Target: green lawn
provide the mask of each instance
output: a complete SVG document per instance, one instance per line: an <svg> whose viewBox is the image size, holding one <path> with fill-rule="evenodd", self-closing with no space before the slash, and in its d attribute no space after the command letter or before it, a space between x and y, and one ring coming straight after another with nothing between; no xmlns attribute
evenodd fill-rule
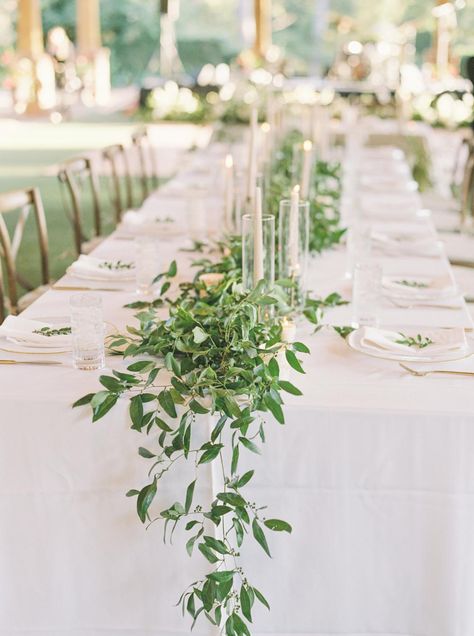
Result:
<svg viewBox="0 0 474 636"><path fill-rule="evenodd" d="M90 150L120 142L129 143L131 133L137 126L136 122L112 123L106 122L63 123L56 125L46 122L36 122L5 120L0 120L0 192L32 186L39 187L43 201L48 225L51 275L55 279L61 276L65 269L75 258L72 227L66 213L65 205L68 201L65 192L61 192L60 185L56 176L57 165L62 161ZM39 283L39 258L33 217L27 223L23 242L18 257L18 269L27 279L35 284ZM101 198L106 217L106 231L113 229L113 214L110 201L110 185L101 178ZM16 213L7 224L12 228L16 220ZM91 219L86 219L87 231L91 226Z"/></svg>

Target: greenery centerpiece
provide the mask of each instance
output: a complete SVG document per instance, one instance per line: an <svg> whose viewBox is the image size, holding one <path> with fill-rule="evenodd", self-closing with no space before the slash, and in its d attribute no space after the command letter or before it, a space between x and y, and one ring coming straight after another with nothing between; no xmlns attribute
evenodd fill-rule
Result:
<svg viewBox="0 0 474 636"><path fill-rule="evenodd" d="M183 525L188 535L186 549L189 555L198 554L209 563L209 572L202 579L192 582L180 597L179 603L194 621L201 615L231 636L249 635L253 606L257 602L269 608L268 601L246 576L239 559L247 539L252 538L270 555L267 532L291 532L290 523L268 516L264 505L255 503L246 496L246 487L254 476L254 470L240 471L240 458L245 453L259 453L264 441L268 416L277 424L284 424L284 394L301 395L300 389L281 376L282 363L299 373L305 373L299 356L310 352L302 342L286 342L279 318L262 321L261 316L282 316L290 310L287 303L292 281L279 281L269 289L262 280L248 292L242 286L241 237L226 237L208 254L202 244L195 247L203 256L194 263L198 270L192 280L176 284L177 266L174 260L166 271L155 278L161 287L157 298L150 302L134 302L127 306L135 311L136 326L128 326L125 334L114 336L109 343L110 351L125 358L137 358L125 368L100 377L101 390L82 397L73 406L90 405L93 421L98 421L111 411L122 396L129 398L130 427L144 437L137 453L149 464L147 482L126 494L136 499L137 514L144 525L162 522L165 540L170 539L178 525ZM339 241L343 231L337 225L337 212L321 201L312 207L312 251L318 251ZM193 467L195 478L183 486L182 497L164 510L156 509L160 481L172 477L174 469L184 461ZM271 196L278 197L291 183L291 171L288 165L288 148L291 142L286 140L277 159L270 189ZM221 486L212 501L199 501L197 493L204 466L214 462L219 467ZM337 293L323 299L308 299L304 315L318 328L324 309L344 302ZM337 169L320 163L312 178L316 181L323 172L334 179L333 201L337 201ZM212 426L202 427L202 418L207 418Z"/></svg>

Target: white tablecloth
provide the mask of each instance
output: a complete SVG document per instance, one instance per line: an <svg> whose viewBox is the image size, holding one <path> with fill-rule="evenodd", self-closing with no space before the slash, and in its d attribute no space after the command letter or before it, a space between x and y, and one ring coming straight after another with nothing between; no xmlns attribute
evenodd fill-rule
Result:
<svg viewBox="0 0 474 636"><path fill-rule="evenodd" d="M472 636L474 632L474 400L473 378L441 376L420 378L407 375L397 363L366 357L354 352L329 328L310 336L310 328L302 325L298 337L309 344L312 354L305 357L305 376L286 371L305 395L286 399L286 427L268 420L265 454L242 459L256 468L256 476L247 489L249 499L268 504L272 516L286 518L293 526L293 535L271 534L270 544L274 558L270 561L252 540L246 541L243 562L251 581L266 594L273 610L255 611L253 634L302 634L316 636ZM125 491L145 484L147 465L136 453L144 438L129 428L126 399L99 423L91 424L88 408L71 410L73 400L97 389L99 372L76 372L65 354L63 368L0 367L0 633L4 636L168 636L188 633L190 622L173 606L184 587L207 571L205 559L195 556L190 560L184 549L184 532L177 530L173 546L163 546L161 527L143 528ZM472 325L466 310L403 310L385 306L382 320L387 324ZM322 293L337 289L350 294L344 279L345 251L341 247L313 260L311 286ZM445 258L384 259L385 270L395 274L435 274L450 272ZM131 321L132 312L122 307L134 297L132 284L127 292L103 292L105 319L120 328ZM50 291L26 311L29 317L65 316L69 292ZM160 484L159 509L182 497L190 476L176 475ZM130 256L133 243L111 236L94 253L109 258ZM211 466L206 468L195 501L208 501L215 485ZM164 264L175 255L179 240L162 244ZM347 324L347 308L327 313L327 320ZM193 255L179 253L183 276ZM196 634L213 633L204 620L195 627ZM474 368L469 360L450 364L454 368ZM121 368L122 360L110 357L109 368ZM82 284L66 276L64 284Z"/></svg>

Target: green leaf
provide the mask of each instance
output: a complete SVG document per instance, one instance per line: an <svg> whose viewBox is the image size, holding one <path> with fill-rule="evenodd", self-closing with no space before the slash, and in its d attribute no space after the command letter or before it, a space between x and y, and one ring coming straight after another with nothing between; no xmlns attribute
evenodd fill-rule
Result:
<svg viewBox="0 0 474 636"><path fill-rule="evenodd" d="M151 371L155 366L155 363L151 361L139 361L132 364L127 367L128 370L134 372L139 372L143 373Z"/></svg>
<svg viewBox="0 0 474 636"><path fill-rule="evenodd" d="M154 421L157 426L162 430L166 432L170 432L173 430L165 421L160 418L156 416Z"/></svg>
<svg viewBox="0 0 474 636"><path fill-rule="evenodd" d="M145 448L144 447L140 447L138 450L139 455L144 458L149 459L156 457L157 456Z"/></svg>
<svg viewBox="0 0 474 636"><path fill-rule="evenodd" d="M266 406L274 416L277 421L281 424L284 424L284 416L283 411L280 405L268 394L264 396L264 403Z"/></svg>
<svg viewBox="0 0 474 636"><path fill-rule="evenodd" d="M165 389L158 394L158 401L161 406L166 413L172 418L176 418L177 416L175 405L169 390Z"/></svg>
<svg viewBox="0 0 474 636"><path fill-rule="evenodd" d="M131 489L126 493L126 497L130 497L139 495L140 491L139 491L135 489Z"/></svg>
<svg viewBox="0 0 474 636"><path fill-rule="evenodd" d="M244 437L239 437L239 439L240 443L249 450L257 454L261 454L259 448L251 441Z"/></svg>
<svg viewBox="0 0 474 636"><path fill-rule="evenodd" d="M239 636L250 636L250 633L247 627L240 617L239 618L238 614L234 614L234 628L236 632Z"/></svg>
<svg viewBox="0 0 474 636"><path fill-rule="evenodd" d="M226 636L235 636L234 625L234 614L231 614L227 619L225 625Z"/></svg>
<svg viewBox="0 0 474 636"><path fill-rule="evenodd" d="M278 384L280 388L289 393L293 395L299 396L303 395L301 391L291 383L287 381L283 380L280 380Z"/></svg>
<svg viewBox="0 0 474 636"><path fill-rule="evenodd" d="M251 611L251 604L250 597L244 585L242 585L240 591L240 602L242 613L246 619L250 622L252 622Z"/></svg>
<svg viewBox="0 0 474 636"><path fill-rule="evenodd" d="M235 445L232 452L231 471L232 476L236 473L238 465L239 457L239 445Z"/></svg>
<svg viewBox="0 0 474 636"><path fill-rule="evenodd" d="M217 571L207 575L207 578L217 582L222 583L227 582L233 580L233 579L235 572L234 570L229 570L227 571Z"/></svg>
<svg viewBox="0 0 474 636"><path fill-rule="evenodd" d="M254 474L254 470L250 470L245 473L239 479L236 483L236 488L241 488L245 486L252 478Z"/></svg>
<svg viewBox="0 0 474 636"><path fill-rule="evenodd" d="M278 377L280 372L279 366L277 361L275 357L270 360L268 364L268 368L270 373L273 377Z"/></svg>
<svg viewBox="0 0 474 636"><path fill-rule="evenodd" d="M268 602L264 596L257 588L253 587L253 591L256 597L260 602L262 604L269 610L270 610L270 606Z"/></svg>
<svg viewBox="0 0 474 636"><path fill-rule="evenodd" d="M214 581L208 578L204 584L202 590L202 600L204 607L206 611L210 611L214 603L216 587Z"/></svg>
<svg viewBox="0 0 474 636"><path fill-rule="evenodd" d="M219 558L213 553L209 547L202 543L198 545L198 548L203 555L211 564L216 564L219 560Z"/></svg>
<svg viewBox="0 0 474 636"><path fill-rule="evenodd" d="M299 342L293 342L292 345L293 349L299 352L304 353L310 353L310 349L303 343Z"/></svg>
<svg viewBox="0 0 474 636"><path fill-rule="evenodd" d="M280 532L282 531L290 533L292 532L292 528L290 524L282 520L276 519L269 519L264 521L264 525L271 530Z"/></svg>
<svg viewBox="0 0 474 636"><path fill-rule="evenodd" d="M142 400L140 395L136 395L131 399L129 408L130 416L132 423L132 428L136 430L140 431L142 427L143 413L143 405Z"/></svg>
<svg viewBox="0 0 474 636"><path fill-rule="evenodd" d="M170 278L175 277L177 273L177 264L175 260L173 260L168 269L166 276Z"/></svg>
<svg viewBox="0 0 474 636"><path fill-rule="evenodd" d="M109 393L102 402L98 406L93 408L93 416L92 421L95 422L104 417L107 412L111 410L116 403L119 396L111 393Z"/></svg>
<svg viewBox="0 0 474 636"><path fill-rule="evenodd" d="M152 483L144 487L140 492L138 496L137 503L137 512L140 519L144 524L147 517L148 510L156 494L157 490L156 478Z"/></svg>
<svg viewBox="0 0 474 636"><path fill-rule="evenodd" d="M218 493L217 498L218 499L226 504L236 507L236 506L240 507L244 507L248 504L243 497L237 493L227 492L221 492L223 493Z"/></svg>
<svg viewBox="0 0 474 636"><path fill-rule="evenodd" d="M194 413L199 414L205 414L209 413L209 409L206 408L200 404L197 400L193 399L189 402L189 407Z"/></svg>
<svg viewBox="0 0 474 636"><path fill-rule="evenodd" d="M214 444L216 445L211 445L202 454L198 463L201 464L207 463L212 461L218 456L220 451L223 447L223 444Z"/></svg>
<svg viewBox="0 0 474 636"><path fill-rule="evenodd" d="M237 546L239 547L242 545L244 536L244 532L242 524L237 518L234 518L233 521L234 530L235 530Z"/></svg>
<svg viewBox="0 0 474 636"><path fill-rule="evenodd" d="M263 530L255 517L252 523L252 529L253 535L256 540L262 547L269 557L271 556L265 535Z"/></svg>
<svg viewBox="0 0 474 636"><path fill-rule="evenodd" d="M207 546L216 552L223 555L230 553L227 547L224 542L213 537L209 536L204 536L203 538ZM215 580L220 580L219 578ZM212 579L212 574L211 577Z"/></svg>
<svg viewBox="0 0 474 636"><path fill-rule="evenodd" d="M194 494L195 484L196 484L196 480L192 481L187 488L186 492L185 503L185 512L188 513L191 507Z"/></svg>
<svg viewBox="0 0 474 636"><path fill-rule="evenodd" d="M102 385L108 390L114 392L119 392L123 390L122 384L115 377L109 376L100 376L99 380Z"/></svg>
<svg viewBox="0 0 474 636"><path fill-rule="evenodd" d="M73 404L73 408L89 404L92 400L95 394L93 393L89 393L78 400Z"/></svg>
<svg viewBox="0 0 474 636"><path fill-rule="evenodd" d="M302 367L300 362L297 358L294 352L289 349L285 350L285 355L286 359L292 368L299 372L304 374L305 372Z"/></svg>

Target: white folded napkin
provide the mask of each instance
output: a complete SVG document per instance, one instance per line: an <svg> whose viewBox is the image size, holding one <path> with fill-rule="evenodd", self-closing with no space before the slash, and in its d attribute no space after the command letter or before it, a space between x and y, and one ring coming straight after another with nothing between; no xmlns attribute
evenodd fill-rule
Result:
<svg viewBox="0 0 474 636"><path fill-rule="evenodd" d="M119 233L135 235L172 236L182 233L184 230L184 224L176 222L176 219L164 212L152 214L147 209L147 215L142 212L128 211L123 215L122 220L118 228Z"/></svg>
<svg viewBox="0 0 474 636"><path fill-rule="evenodd" d="M409 192L415 192L418 188L417 183L414 181L403 176L366 175L361 178L360 186L364 189L379 193L394 193L397 195L403 195Z"/></svg>
<svg viewBox="0 0 474 636"><path fill-rule="evenodd" d="M382 287L388 296L407 298L413 298L422 300L446 298L457 294L457 290L452 280L449 276L443 276L435 278L420 277L416 276L398 275L400 276L384 276L382 279Z"/></svg>
<svg viewBox="0 0 474 636"><path fill-rule="evenodd" d="M70 333L58 335L48 335L47 332L43 333L38 333L42 330L57 330L71 327L66 324L50 324L39 321L26 319L19 316L8 316L0 326L0 337L4 337L18 344L26 345L41 348L56 348L59 346L70 347L72 343L72 338Z"/></svg>
<svg viewBox="0 0 474 636"><path fill-rule="evenodd" d="M409 329L409 333L385 330L373 327L361 327L360 343L364 348L379 352L383 351L423 357L430 357L447 352L465 349L467 345L464 329L460 328L438 329L424 329L420 332L415 332ZM419 334L425 343L428 339L432 342L425 347L411 346L405 342L410 337L416 339Z"/></svg>
<svg viewBox="0 0 474 636"><path fill-rule="evenodd" d="M135 265L133 262L116 260L109 261L86 255L80 255L78 260L71 265L68 270L70 274L93 279L95 278L115 280L129 280L134 278L135 274Z"/></svg>
<svg viewBox="0 0 474 636"><path fill-rule="evenodd" d="M424 237L417 236L413 237L409 236L399 237L395 235L386 234L381 232L373 231L371 235L371 239L376 248L377 246L386 253L393 256L402 255L437 256L441 253L441 246L432 236Z"/></svg>

